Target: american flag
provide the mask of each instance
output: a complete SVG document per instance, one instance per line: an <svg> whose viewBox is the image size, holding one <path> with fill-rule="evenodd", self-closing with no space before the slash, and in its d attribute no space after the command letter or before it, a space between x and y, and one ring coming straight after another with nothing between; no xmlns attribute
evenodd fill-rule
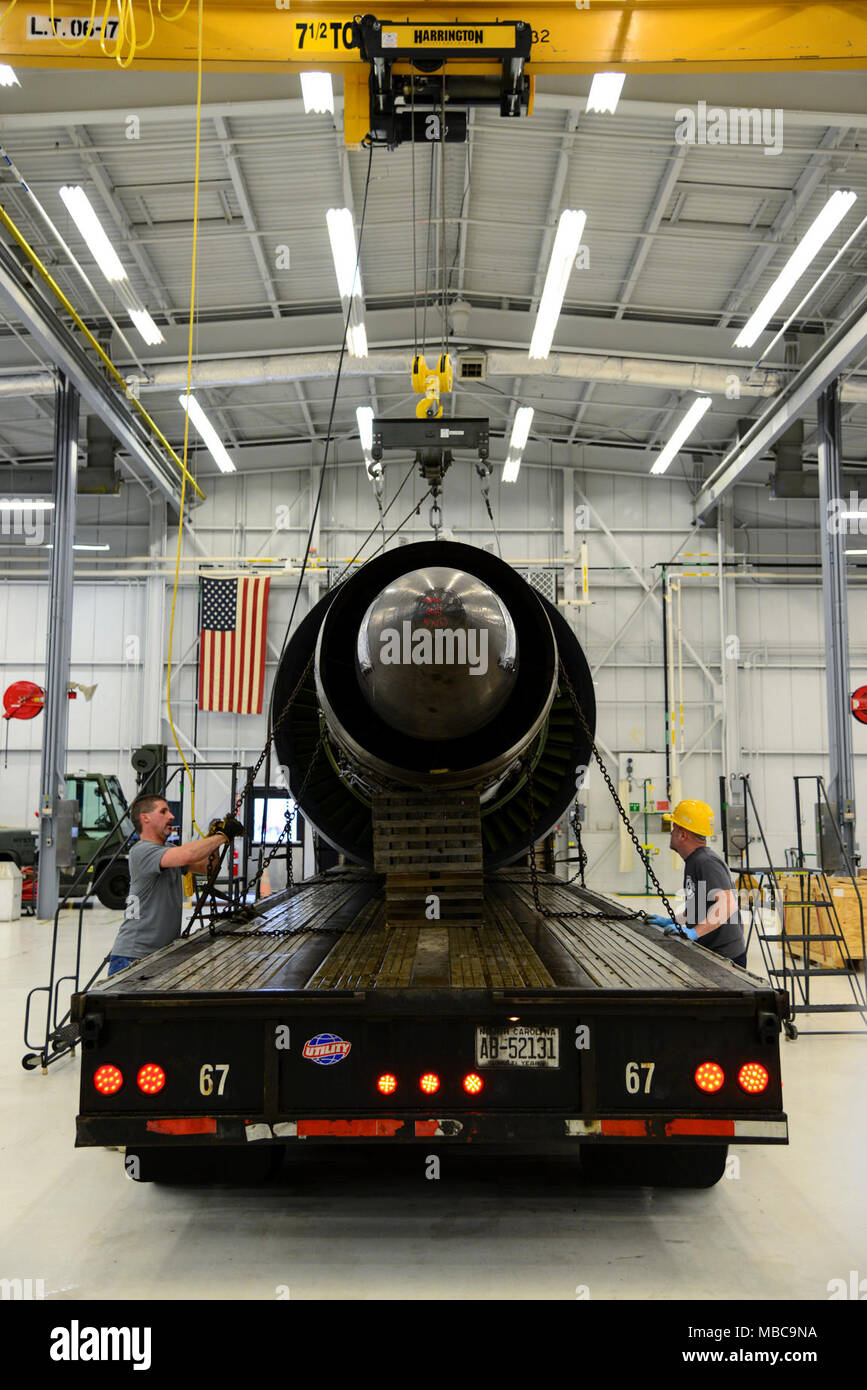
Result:
<svg viewBox="0 0 867 1390"><path fill-rule="evenodd" d="M270 578L202 579L202 622L200 635L199 686L198 706L200 710L258 714L262 712L265 668L265 649Z"/></svg>

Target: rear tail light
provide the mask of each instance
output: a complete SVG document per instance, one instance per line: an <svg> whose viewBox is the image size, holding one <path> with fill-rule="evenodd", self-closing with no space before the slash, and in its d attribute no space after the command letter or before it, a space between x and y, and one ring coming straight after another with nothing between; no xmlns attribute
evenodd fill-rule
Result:
<svg viewBox="0 0 867 1390"><path fill-rule="evenodd" d="M435 1073L426 1073L421 1076L419 1083L420 1089L426 1094L433 1094L440 1088L440 1078Z"/></svg>
<svg viewBox="0 0 867 1390"><path fill-rule="evenodd" d="M471 1095L478 1094L483 1088L484 1083L482 1077L475 1073L470 1073L463 1078L463 1087L466 1092Z"/></svg>
<svg viewBox="0 0 867 1390"><path fill-rule="evenodd" d="M117 1067L111 1064L102 1064L94 1074L93 1083L98 1092L104 1095L112 1095L120 1089L123 1083L123 1075Z"/></svg>
<svg viewBox="0 0 867 1390"><path fill-rule="evenodd" d="M767 1088L769 1081L769 1075L765 1067L755 1061L742 1066L738 1074L738 1082L742 1089L749 1093L759 1093Z"/></svg>
<svg viewBox="0 0 867 1390"><path fill-rule="evenodd" d="M154 1094L162 1090L166 1081L166 1076L164 1071L158 1064L150 1063L141 1067L137 1076L137 1085L144 1094Z"/></svg>
<svg viewBox="0 0 867 1390"><path fill-rule="evenodd" d="M377 1081L377 1088L381 1094L388 1095L392 1094L396 1089L397 1084L396 1077L392 1074L382 1074Z"/></svg>
<svg viewBox="0 0 867 1390"><path fill-rule="evenodd" d="M722 1068L716 1062L705 1062L698 1067L695 1073L695 1081L698 1088L707 1093L717 1092L723 1085L725 1078Z"/></svg>

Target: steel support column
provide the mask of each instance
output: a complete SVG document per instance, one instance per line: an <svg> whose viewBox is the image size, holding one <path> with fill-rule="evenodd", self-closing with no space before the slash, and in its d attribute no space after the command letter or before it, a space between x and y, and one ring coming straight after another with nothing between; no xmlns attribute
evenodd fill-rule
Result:
<svg viewBox="0 0 867 1390"><path fill-rule="evenodd" d="M149 500L149 554L153 572L149 575L146 586L145 638L142 659L142 715L140 735L143 742L162 742L162 705L164 684L165 612L166 583L161 562L166 554L166 503L162 497L153 492Z"/></svg>
<svg viewBox="0 0 867 1390"><path fill-rule="evenodd" d="M741 756L739 685L739 638L737 628L737 602L735 572L730 568L724 568L723 561L731 560L734 555L733 501L730 494L720 499L718 511L718 575L720 606L721 679L722 765L728 801L737 803L743 801Z"/></svg>
<svg viewBox="0 0 867 1390"><path fill-rule="evenodd" d="M53 548L51 552L45 674L44 737L41 763L37 917L52 918L58 905L59 886L56 837L58 802L64 797L67 749L68 699L73 591L73 545L75 526L79 408L78 391L62 374L57 379L55 406L53 508Z"/></svg>
<svg viewBox="0 0 867 1390"><path fill-rule="evenodd" d="M831 524L831 501L842 498L841 435L839 380L835 380L818 396L818 458L823 602L826 657L826 686L830 772L828 795L836 814L844 845L851 859L855 844L855 794L853 749L851 732L846 555L846 534Z"/></svg>

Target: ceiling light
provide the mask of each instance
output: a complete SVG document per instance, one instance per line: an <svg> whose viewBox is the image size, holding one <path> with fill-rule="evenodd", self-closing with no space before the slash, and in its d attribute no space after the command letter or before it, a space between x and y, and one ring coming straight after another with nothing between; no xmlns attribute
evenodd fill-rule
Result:
<svg viewBox="0 0 867 1390"><path fill-rule="evenodd" d="M163 334L145 308L133 309L129 311L132 322L145 343L151 347L164 341Z"/></svg>
<svg viewBox="0 0 867 1390"><path fill-rule="evenodd" d="M594 75L587 101L587 112L611 113L615 112L625 80L625 74L616 72L602 72Z"/></svg>
<svg viewBox="0 0 867 1390"><path fill-rule="evenodd" d="M109 551L111 546L107 543L99 544L73 543L73 550L80 551ZM48 543L43 548L53 549L54 547L52 543Z"/></svg>
<svg viewBox="0 0 867 1390"><path fill-rule="evenodd" d="M79 186L65 186L60 188L60 194L79 230L107 280L114 281L127 279L126 272L103 227L83 189Z"/></svg>
<svg viewBox="0 0 867 1390"><path fill-rule="evenodd" d="M529 358L544 359L548 357L556 325L569 279L580 244L586 220L585 211L565 210L560 217L529 351Z"/></svg>
<svg viewBox="0 0 867 1390"><path fill-rule="evenodd" d="M867 555L867 549L852 549L845 552L847 557L852 556L863 556Z"/></svg>
<svg viewBox="0 0 867 1390"><path fill-rule="evenodd" d="M17 85L20 86L19 80L12 67L6 64L0 64L0 87L9 87Z"/></svg>
<svg viewBox="0 0 867 1390"><path fill-rule="evenodd" d="M326 218L340 297L347 300L353 297L362 298L363 294L359 269L354 227L352 215L348 208L329 208L326 214Z"/></svg>
<svg viewBox="0 0 867 1390"><path fill-rule="evenodd" d="M351 357L366 358L368 354L368 345L365 326L363 321L349 326L347 333L347 347Z"/></svg>
<svg viewBox="0 0 867 1390"><path fill-rule="evenodd" d="M235 466L211 423L198 402L194 397L181 394L178 399L221 471L227 473L236 471Z"/></svg>
<svg viewBox="0 0 867 1390"><path fill-rule="evenodd" d="M676 429L650 470L652 474L661 474L667 469L712 403L712 397L706 395L697 397Z"/></svg>
<svg viewBox="0 0 867 1390"><path fill-rule="evenodd" d="M735 341L734 347L749 348L754 344L772 317L856 200L855 192L838 190L831 197L805 234Z"/></svg>
<svg viewBox="0 0 867 1390"><path fill-rule="evenodd" d="M518 474L523 450L527 442L534 413L533 407L520 407L516 413L509 445L508 453L503 468L502 481L508 483L516 481Z"/></svg>
<svg viewBox="0 0 867 1390"><path fill-rule="evenodd" d="M53 501L42 498L33 499L9 498L0 498L0 508L12 510L42 510L53 509L55 505Z"/></svg>
<svg viewBox="0 0 867 1390"><path fill-rule="evenodd" d="M327 112L334 113L334 96L331 75L326 72L304 72L300 74L305 113L316 113L323 114Z"/></svg>
<svg viewBox="0 0 867 1390"><path fill-rule="evenodd" d="M366 458L372 456L373 437L372 424L374 416L374 410L368 406L359 406L356 410L356 414L358 425L361 445Z"/></svg>

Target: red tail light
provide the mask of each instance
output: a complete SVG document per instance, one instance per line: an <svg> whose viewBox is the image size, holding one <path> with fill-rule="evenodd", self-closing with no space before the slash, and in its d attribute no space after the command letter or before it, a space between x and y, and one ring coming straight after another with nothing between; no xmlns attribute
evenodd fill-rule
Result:
<svg viewBox="0 0 867 1390"><path fill-rule="evenodd" d="M388 1095L392 1094L396 1090L397 1084L396 1077L392 1074L383 1074L378 1079L377 1084L377 1088L381 1094Z"/></svg>
<svg viewBox="0 0 867 1390"><path fill-rule="evenodd" d="M419 1085L422 1091L427 1094L433 1094L440 1088L440 1079L435 1073L426 1073L420 1077Z"/></svg>
<svg viewBox="0 0 867 1390"><path fill-rule="evenodd" d="M765 1067L755 1061L742 1066L738 1074L738 1082L742 1089L749 1093L759 1093L766 1089L769 1083L769 1075Z"/></svg>
<svg viewBox="0 0 867 1390"><path fill-rule="evenodd" d="M102 1064L94 1074L93 1082L96 1089L103 1095L111 1095L117 1092L123 1084L123 1075L117 1067L111 1064Z"/></svg>
<svg viewBox="0 0 867 1390"><path fill-rule="evenodd" d="M470 1073L463 1078L463 1088L469 1094L478 1094L483 1088L484 1083L482 1077L475 1073Z"/></svg>
<svg viewBox="0 0 867 1390"><path fill-rule="evenodd" d="M698 1067L695 1073L695 1081L699 1089L707 1093L717 1092L723 1085L725 1078L722 1068L716 1062L705 1062Z"/></svg>
<svg viewBox="0 0 867 1390"><path fill-rule="evenodd" d="M154 1094L162 1090L166 1081L166 1076L164 1071L158 1064L150 1063L141 1067L137 1076L137 1085L144 1094Z"/></svg>

